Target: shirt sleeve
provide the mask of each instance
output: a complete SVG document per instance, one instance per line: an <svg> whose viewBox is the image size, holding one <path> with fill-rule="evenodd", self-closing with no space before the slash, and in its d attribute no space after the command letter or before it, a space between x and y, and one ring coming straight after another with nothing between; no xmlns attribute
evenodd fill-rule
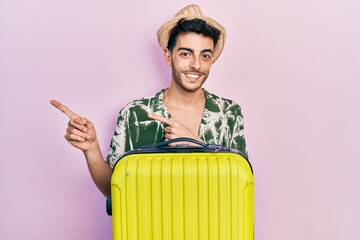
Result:
<svg viewBox="0 0 360 240"><path fill-rule="evenodd" d="M248 158L248 154L246 150L246 144L244 132L244 120L240 106L237 104L233 104L235 105L230 106L232 114L231 120L232 121L228 123L230 128L230 147L233 148L237 149L243 153Z"/></svg>
<svg viewBox="0 0 360 240"><path fill-rule="evenodd" d="M126 139L127 134L126 131L126 124L128 120L128 110L122 109L119 114L118 117L117 123L114 134L111 140L109 149L108 154L105 160L106 163L112 168L113 168L115 164L121 156L125 153Z"/></svg>

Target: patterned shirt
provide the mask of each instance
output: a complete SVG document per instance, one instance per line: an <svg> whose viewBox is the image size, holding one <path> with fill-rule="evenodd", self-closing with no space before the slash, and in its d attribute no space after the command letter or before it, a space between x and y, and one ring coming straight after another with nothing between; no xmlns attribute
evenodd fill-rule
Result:
<svg viewBox="0 0 360 240"><path fill-rule="evenodd" d="M109 152L105 161L113 168L115 164L126 151L137 149L145 145L154 144L165 141L165 124L149 118L147 113L154 113L169 119L173 119L163 102L163 96L165 89L163 89L153 96L134 101L130 103L120 111L115 132L111 140ZM210 93L203 89L205 96L205 106L199 130L199 137L205 142L211 144L219 144L223 146L237 149L247 156L244 134L244 122L240 106L234 102L230 100L222 98Z"/></svg>

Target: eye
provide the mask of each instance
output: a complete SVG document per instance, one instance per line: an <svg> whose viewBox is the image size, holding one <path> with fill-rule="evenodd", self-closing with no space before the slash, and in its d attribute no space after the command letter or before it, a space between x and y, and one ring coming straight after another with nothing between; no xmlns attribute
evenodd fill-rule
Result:
<svg viewBox="0 0 360 240"><path fill-rule="evenodd" d="M188 52L182 52L181 51L180 56L186 57L190 56L190 53Z"/></svg>
<svg viewBox="0 0 360 240"><path fill-rule="evenodd" d="M213 59L212 58L212 54L207 53L203 53L205 54L202 54L202 58L203 58L207 60Z"/></svg>

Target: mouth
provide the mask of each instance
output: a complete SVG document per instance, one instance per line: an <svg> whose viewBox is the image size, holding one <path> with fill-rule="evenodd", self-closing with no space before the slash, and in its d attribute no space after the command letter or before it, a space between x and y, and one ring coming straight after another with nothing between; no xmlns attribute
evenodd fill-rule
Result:
<svg viewBox="0 0 360 240"><path fill-rule="evenodd" d="M199 79L203 74L202 73L194 72L184 72L185 75L188 79L195 80Z"/></svg>

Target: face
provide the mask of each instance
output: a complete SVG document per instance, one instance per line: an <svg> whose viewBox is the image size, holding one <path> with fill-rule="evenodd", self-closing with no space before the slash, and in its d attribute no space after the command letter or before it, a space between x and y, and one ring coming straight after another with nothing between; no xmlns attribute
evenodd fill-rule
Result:
<svg viewBox="0 0 360 240"><path fill-rule="evenodd" d="M176 84L183 90L187 92L195 92L200 89L207 78L209 74L213 59L214 44L212 39L201 34L191 33L183 33L178 35L177 42L171 54L167 49L165 55L165 60L168 65L172 67L172 84Z"/></svg>

